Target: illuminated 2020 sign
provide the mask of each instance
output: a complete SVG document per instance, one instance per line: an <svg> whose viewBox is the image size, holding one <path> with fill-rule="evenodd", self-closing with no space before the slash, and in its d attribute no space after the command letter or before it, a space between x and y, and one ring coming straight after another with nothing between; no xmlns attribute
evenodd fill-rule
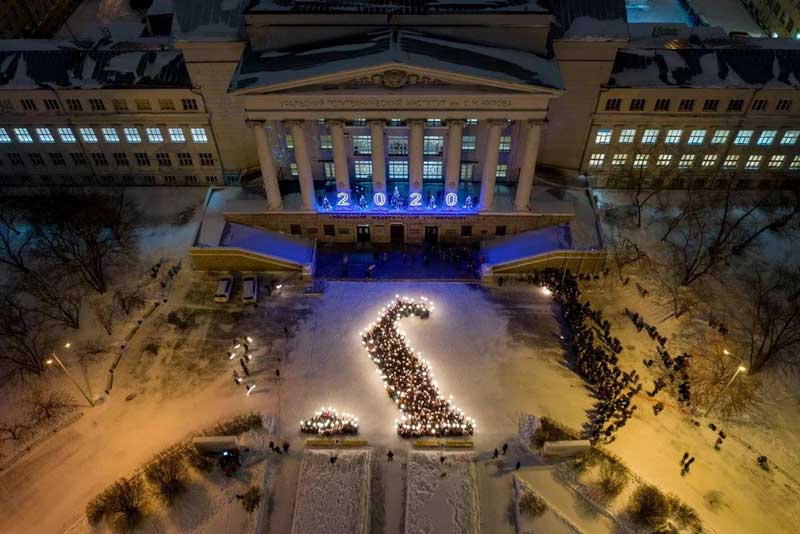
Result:
<svg viewBox="0 0 800 534"><path fill-rule="evenodd" d="M393 194L391 201L387 196L385 192L374 192L372 200L372 206L381 209L388 206L394 209L399 209L403 207ZM350 192L343 192L336 192L336 208L345 209L352 209L352 205ZM408 198L408 208L415 209L421 209L425 207L423 203L423 194L419 192L411 192ZM453 192L447 192L444 197L444 204L446 208L459 208L459 197L457 193ZM368 205L366 200L362 194L358 201L358 207L362 209L367 209ZM430 195L427 209L434 209L437 207L435 197ZM473 206L471 197L468 195L463 209L471 210ZM328 206L324 209L330 209L329 203L323 201L323 206Z"/></svg>

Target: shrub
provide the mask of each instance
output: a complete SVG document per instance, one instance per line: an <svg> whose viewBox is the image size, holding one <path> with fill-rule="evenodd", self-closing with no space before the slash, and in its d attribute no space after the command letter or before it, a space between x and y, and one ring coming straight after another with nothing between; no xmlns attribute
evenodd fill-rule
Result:
<svg viewBox="0 0 800 534"><path fill-rule="evenodd" d="M189 464L191 466L201 472L210 472L213 468L215 464L215 460L211 457L200 454L194 447L193 445L189 444L184 450L184 457Z"/></svg>
<svg viewBox="0 0 800 534"><path fill-rule="evenodd" d="M572 466L576 472L580 474L596 465L605 459L606 457L605 453L594 447L592 447L587 452L575 456L572 460Z"/></svg>
<svg viewBox="0 0 800 534"><path fill-rule="evenodd" d="M94 527L98 526L102 520L106 517L109 507L109 488L96 496L87 503L85 511L87 519L90 525Z"/></svg>
<svg viewBox="0 0 800 534"><path fill-rule="evenodd" d="M655 487L650 485L642 485L637 488L631 497L630 504L630 512L635 521L644 526L651 528L657 528L664 524L669 517L670 513L670 504L666 496L659 490Z"/></svg>
<svg viewBox="0 0 800 534"><path fill-rule="evenodd" d="M543 417L540 421L540 424L534 433L533 438L534 445L539 449L543 448L545 442L553 441L579 439L578 433L547 417Z"/></svg>
<svg viewBox="0 0 800 534"><path fill-rule="evenodd" d="M611 495L618 495L624 489L628 482L630 474L627 468L619 462L612 459L607 459L600 465L600 484L604 491Z"/></svg>
<svg viewBox="0 0 800 534"><path fill-rule="evenodd" d="M695 510L680 500L677 496L671 494L667 496L669 502L671 511L671 516L678 525L684 528L689 528L695 532L702 532L701 522Z"/></svg>
<svg viewBox="0 0 800 534"><path fill-rule="evenodd" d="M154 487L155 491L166 504L171 504L174 500L176 496L184 490L186 485L187 469L180 455L173 452L159 456L152 460L146 468L144 472L147 479Z"/></svg>
<svg viewBox="0 0 800 534"><path fill-rule="evenodd" d="M253 513L258 506L261 500L261 495L259 487L255 486L251 486L241 497L242 507L249 513Z"/></svg>
<svg viewBox="0 0 800 534"><path fill-rule="evenodd" d="M118 481L107 490L107 502L106 517L114 530L125 532L130 530L138 524L143 519L146 500L146 494L142 482L139 478L123 479Z"/></svg>
<svg viewBox="0 0 800 534"><path fill-rule="evenodd" d="M239 415L212 426L197 434L201 436L215 436L238 435L254 428L259 428L263 426L262 418L258 413L253 412L245 414Z"/></svg>
<svg viewBox="0 0 800 534"><path fill-rule="evenodd" d="M546 503L535 493L528 489L524 489L519 502L519 506L520 512L524 513L533 517L538 517L546 511L547 507Z"/></svg>

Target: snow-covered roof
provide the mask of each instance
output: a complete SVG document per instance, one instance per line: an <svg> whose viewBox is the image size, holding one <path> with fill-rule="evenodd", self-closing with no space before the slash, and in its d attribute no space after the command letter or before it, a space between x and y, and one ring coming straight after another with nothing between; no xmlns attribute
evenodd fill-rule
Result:
<svg viewBox="0 0 800 534"><path fill-rule="evenodd" d="M290 12L301 13L349 13L372 14L415 14L438 13L496 13L519 12L548 12L537 0L372 0L252 0L247 9L248 13Z"/></svg>
<svg viewBox="0 0 800 534"><path fill-rule="evenodd" d="M800 87L800 50L785 49L737 48L686 48L649 50L637 49L623 49L617 52L608 87L649 87L662 86L735 88L742 87Z"/></svg>
<svg viewBox="0 0 800 534"><path fill-rule="evenodd" d="M14 40L0 42L0 88L19 89L35 89L48 86L82 89L133 87L191 87L191 82L181 51L173 49L153 48L145 43L106 43L102 46L53 40Z"/></svg>
<svg viewBox="0 0 800 534"><path fill-rule="evenodd" d="M251 251L271 258L304 266L312 263L314 258L314 244L312 240L279 232L244 225L236 223L227 222L220 240L219 246L238 248Z"/></svg>
<svg viewBox="0 0 800 534"><path fill-rule="evenodd" d="M482 249L486 265L495 266L531 258L543 254L563 250L572 250L572 245L569 225L547 227L542 229L528 231L501 238L492 239L483 242Z"/></svg>
<svg viewBox="0 0 800 534"><path fill-rule="evenodd" d="M155 0L147 12L148 17L173 14L171 33L176 39L194 41L208 41L237 40L243 37L244 21L244 9L249 0Z"/></svg>
<svg viewBox="0 0 800 534"><path fill-rule="evenodd" d="M557 64L554 60L544 58L533 53L459 41L408 30L390 30L345 37L329 42L298 46L287 49L257 52L247 48L230 85L229 92L278 84L356 69L362 69L386 64L415 66L506 82L562 89L563 84Z"/></svg>
<svg viewBox="0 0 800 534"><path fill-rule="evenodd" d="M543 4L551 11L555 19L555 25L553 29L554 37L570 40L623 40L628 38L627 12L625 0L542 0Z"/></svg>

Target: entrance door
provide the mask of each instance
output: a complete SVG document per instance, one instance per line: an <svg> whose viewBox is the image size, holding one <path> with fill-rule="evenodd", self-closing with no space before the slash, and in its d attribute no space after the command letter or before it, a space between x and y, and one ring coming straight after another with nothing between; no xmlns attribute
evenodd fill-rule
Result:
<svg viewBox="0 0 800 534"><path fill-rule="evenodd" d="M428 244L436 244L438 241L438 226L425 226L425 242Z"/></svg>
<svg viewBox="0 0 800 534"><path fill-rule="evenodd" d="M370 225L357 225L357 242L370 242Z"/></svg>
<svg viewBox="0 0 800 534"><path fill-rule="evenodd" d="M391 243L404 243L404 224L390 224L390 239Z"/></svg>

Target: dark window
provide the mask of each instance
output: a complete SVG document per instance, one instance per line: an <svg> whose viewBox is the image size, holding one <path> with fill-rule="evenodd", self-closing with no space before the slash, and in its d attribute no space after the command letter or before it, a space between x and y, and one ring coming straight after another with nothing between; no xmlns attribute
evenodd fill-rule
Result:
<svg viewBox="0 0 800 534"><path fill-rule="evenodd" d="M176 181L176 177L171 175L169 175L164 177L166 183L170 184L174 184Z"/></svg>
<svg viewBox="0 0 800 534"><path fill-rule="evenodd" d="M740 99L733 99L735 100L730 100L727 107L727 111L741 111L743 108L744 100Z"/></svg>
<svg viewBox="0 0 800 534"><path fill-rule="evenodd" d="M179 165L182 166L192 166L193 162L192 159L192 155L189 153L179 153L177 154L179 161Z"/></svg>
<svg viewBox="0 0 800 534"><path fill-rule="evenodd" d="M96 111L104 111L105 107L104 103L102 99L94 98L90 98L89 101L90 106L91 110Z"/></svg>
<svg viewBox="0 0 800 534"><path fill-rule="evenodd" d="M505 225L497 225L495 231L495 235L498 236L502 236L506 235L506 229L507 229Z"/></svg>
<svg viewBox="0 0 800 534"><path fill-rule="evenodd" d="M44 160L41 154L35 153L31 153L30 152L29 157L33 166L43 166L45 165Z"/></svg>
<svg viewBox="0 0 800 534"><path fill-rule="evenodd" d="M58 101L54 99L44 99L45 108L48 110L59 110L60 108Z"/></svg>
<svg viewBox="0 0 800 534"><path fill-rule="evenodd" d="M152 185L155 184L155 177L151 175L144 175L143 178L144 183Z"/></svg>
<svg viewBox="0 0 800 534"><path fill-rule="evenodd" d="M207 176L205 177L206 183L217 183L218 179L218 177L216 176Z"/></svg>
<svg viewBox="0 0 800 534"><path fill-rule="evenodd" d="M35 101L32 99L21 99L21 102L23 110L30 111L36 111L37 107Z"/></svg>
<svg viewBox="0 0 800 534"><path fill-rule="evenodd" d="M66 165L66 162L64 157L63 154L57 153L50 153L49 156L54 166L62 166Z"/></svg>
<svg viewBox="0 0 800 534"><path fill-rule="evenodd" d="M82 111L82 105L80 100L78 99L66 99L67 106L70 111Z"/></svg>
<svg viewBox="0 0 800 534"><path fill-rule="evenodd" d="M85 155L82 153L70 153L70 155L74 165L81 166L85 166L87 165L87 161Z"/></svg>
<svg viewBox="0 0 800 534"><path fill-rule="evenodd" d="M20 154L18 153L9 153L8 155L11 165L16 167L20 167L24 166L24 163L22 158Z"/></svg>
<svg viewBox="0 0 800 534"><path fill-rule="evenodd" d="M472 226L468 225L462 225L461 228L461 236L464 237L471 237L472 235Z"/></svg>
<svg viewBox="0 0 800 534"><path fill-rule="evenodd" d="M119 166L125 166L129 165L129 161L126 153L113 153L114 161L115 159L115 164Z"/></svg>
<svg viewBox="0 0 800 534"><path fill-rule="evenodd" d="M669 111L670 107L671 101L670 99L657 99L655 105L655 111Z"/></svg>
<svg viewBox="0 0 800 534"><path fill-rule="evenodd" d="M294 224L290 225L290 233L293 235L302 235L302 230L301 225L297 224Z"/></svg>
<svg viewBox="0 0 800 534"><path fill-rule="evenodd" d="M100 166L107 166L108 164L107 158L106 158L105 154L101 153L91 153L92 158L95 165Z"/></svg>
<svg viewBox="0 0 800 534"><path fill-rule="evenodd" d="M112 102L113 106L116 111L127 111L128 109L127 101L122 99L113 99Z"/></svg>
<svg viewBox="0 0 800 534"><path fill-rule="evenodd" d="M692 111L694 107L695 103L695 99L681 99L680 103L679 104L679 111Z"/></svg>
<svg viewBox="0 0 800 534"><path fill-rule="evenodd" d="M156 153L156 156L159 166L163 166L167 167L172 165L171 159L169 154L167 153Z"/></svg>
<svg viewBox="0 0 800 534"><path fill-rule="evenodd" d="M606 101L605 110L608 111L619 111L621 104L621 99L617 98L611 98Z"/></svg>
<svg viewBox="0 0 800 534"><path fill-rule="evenodd" d="M150 166L150 159L148 154L146 153L135 153L135 155L136 161L138 166Z"/></svg>
<svg viewBox="0 0 800 534"><path fill-rule="evenodd" d="M182 102L182 106L184 111L193 111L198 109L197 103L195 99L182 99L181 102Z"/></svg>
<svg viewBox="0 0 800 534"><path fill-rule="evenodd" d="M757 99L753 101L751 108L754 111L762 111L766 109L767 107L767 100L763 99Z"/></svg>
<svg viewBox="0 0 800 534"><path fill-rule="evenodd" d="M214 164L214 159L212 154L210 153L199 153L200 163L203 166L213 166Z"/></svg>
<svg viewBox="0 0 800 534"><path fill-rule="evenodd" d="M637 98L631 100L629 111L643 111L645 107L645 99Z"/></svg>
<svg viewBox="0 0 800 534"><path fill-rule="evenodd" d="M719 100L717 99L706 99L704 102L703 111L717 111L719 104Z"/></svg>
<svg viewBox="0 0 800 534"><path fill-rule="evenodd" d="M197 177L193 175L187 175L189 176L185 176L184 179L185 183L197 184Z"/></svg>
<svg viewBox="0 0 800 534"><path fill-rule="evenodd" d="M325 224L323 227L324 235L327 236L335 236L335 226L331 224Z"/></svg>
<svg viewBox="0 0 800 534"><path fill-rule="evenodd" d="M792 100L788 99L779 99L776 105L776 110L781 111L788 111L791 109L792 105Z"/></svg>

